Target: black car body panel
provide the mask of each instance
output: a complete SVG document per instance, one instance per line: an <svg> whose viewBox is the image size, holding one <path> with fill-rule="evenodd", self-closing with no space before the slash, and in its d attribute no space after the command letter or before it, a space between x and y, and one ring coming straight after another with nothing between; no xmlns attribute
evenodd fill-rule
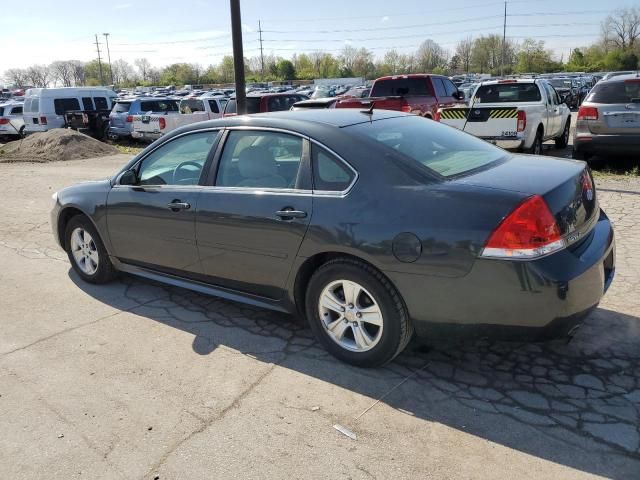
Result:
<svg viewBox="0 0 640 480"><path fill-rule="evenodd" d="M364 112L345 110L315 110L235 117L189 125L168 134L145 149L110 180L82 184L59 191L51 222L58 239L68 207L80 210L94 222L117 269L176 285L294 314L304 310L297 288L306 266L328 256L345 255L363 260L382 272L399 291L419 334L430 335L447 326L458 328L492 326L543 329L558 323L572 323L598 304L615 271L615 247L611 223L598 206L594 193L586 195L583 182L589 173L584 162L505 154L501 159L484 168L451 178L420 174L381 151L372 143L342 127L408 115L384 111ZM252 191L217 188L213 184L224 132L213 145L198 186L142 189L118 184L119 178L148 154L178 136L205 130L219 131L248 128L282 130L303 137L306 150L320 144L339 156L358 174L348 189L341 192L314 192L308 150L303 156L297 190ZM565 236L572 235L570 246L548 256L530 261L481 258L482 249L494 229L516 206L533 195L543 195ZM165 207L179 197L190 204L191 210L177 214ZM306 213L301 218L277 219L274 212L289 208Z"/></svg>

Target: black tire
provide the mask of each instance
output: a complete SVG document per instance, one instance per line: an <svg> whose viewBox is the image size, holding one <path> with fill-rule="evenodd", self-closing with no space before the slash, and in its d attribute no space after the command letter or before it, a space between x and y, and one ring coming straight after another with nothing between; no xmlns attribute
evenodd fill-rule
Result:
<svg viewBox="0 0 640 480"><path fill-rule="evenodd" d="M398 292L385 276L372 267L358 260L346 258L339 258L323 264L312 276L307 287L305 301L307 319L317 339L332 355L349 364L361 367L375 367L384 365L394 359L408 344L413 334L413 327L403 300ZM382 312L382 330L377 344L370 350L359 352L349 350L340 345L330 337L320 316L319 305L320 297L325 287L338 280L345 280L358 283L372 296Z"/></svg>
<svg viewBox="0 0 640 480"><path fill-rule="evenodd" d="M561 136L554 139L556 148L563 149L567 147L569 141L570 131L570 115L566 122Z"/></svg>
<svg viewBox="0 0 640 480"><path fill-rule="evenodd" d="M527 153L535 155L544 155L543 146L543 133L541 129L538 129L536 136L532 145L527 151Z"/></svg>
<svg viewBox="0 0 640 480"><path fill-rule="evenodd" d="M26 136L25 130L25 126L23 125L19 130L19 137L22 139L24 139Z"/></svg>
<svg viewBox="0 0 640 480"><path fill-rule="evenodd" d="M65 249L67 253L73 269L83 280L89 283L98 284L108 283L116 277L117 272L111 261L102 241L99 234L90 220L86 217L82 215L76 215L70 219L65 229ZM98 257L97 267L94 273L88 273L83 270L74 256L72 249L72 241L71 236L77 228L86 231L91 237L88 248L96 252Z"/></svg>

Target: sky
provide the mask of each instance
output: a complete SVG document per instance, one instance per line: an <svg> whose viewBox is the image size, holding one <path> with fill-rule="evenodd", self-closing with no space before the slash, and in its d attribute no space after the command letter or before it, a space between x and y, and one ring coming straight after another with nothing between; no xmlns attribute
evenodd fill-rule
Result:
<svg viewBox="0 0 640 480"><path fill-rule="evenodd" d="M199 63L205 66L219 62L223 56L231 53L229 0L110 0L31 0L25 11L14 7L0 16L0 28L4 38L0 55L0 74L10 68L23 68L33 64L47 64L55 60L74 59L88 61L96 58L95 33L98 37L103 58L107 58L104 33L108 31L111 61L121 58L131 63L135 58L146 57L155 67L177 62ZM369 48L379 58L391 47L403 53L414 52L423 40L430 38L452 53L461 38L492 33L502 34L504 2L492 0L459 0L454 3L414 0L395 2L387 0L348 1L342 0L301 1L297 0L241 0L245 57L259 55L258 24L260 20L265 54L273 54L287 58L294 53L322 50L337 54L346 45ZM507 37L520 41L527 36L544 41L558 59L567 58L572 48L588 45L598 38L600 23L611 10L634 4L629 0L512 0L507 3Z"/></svg>

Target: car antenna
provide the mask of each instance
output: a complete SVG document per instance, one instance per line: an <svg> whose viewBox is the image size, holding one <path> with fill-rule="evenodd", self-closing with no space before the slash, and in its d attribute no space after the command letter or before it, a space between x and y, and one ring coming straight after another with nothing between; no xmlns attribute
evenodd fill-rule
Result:
<svg viewBox="0 0 640 480"><path fill-rule="evenodd" d="M364 110L360 111L368 115L372 115L375 106L375 102L373 101L372 100L371 105L368 109Z"/></svg>

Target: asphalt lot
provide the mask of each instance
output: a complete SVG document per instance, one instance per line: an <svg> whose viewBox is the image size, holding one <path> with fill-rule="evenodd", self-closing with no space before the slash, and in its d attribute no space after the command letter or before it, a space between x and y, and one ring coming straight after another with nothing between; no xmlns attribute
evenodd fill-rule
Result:
<svg viewBox="0 0 640 480"><path fill-rule="evenodd" d="M125 276L108 286L91 286L80 281L53 240L48 222L52 191L81 180L102 178L116 170L129 157L123 156L60 163L0 165L0 287L0 479L69 478L179 479L192 478L430 478L439 479L510 478L564 479L604 477L626 479L640 477L640 231L640 178L598 179L601 204L615 223L617 238L617 276L603 302L571 342L513 343L479 340L462 344L427 347L414 341L403 355L384 369L362 370L339 363L315 344L309 330L292 318ZM332 428L338 423L356 434L355 441Z"/></svg>

